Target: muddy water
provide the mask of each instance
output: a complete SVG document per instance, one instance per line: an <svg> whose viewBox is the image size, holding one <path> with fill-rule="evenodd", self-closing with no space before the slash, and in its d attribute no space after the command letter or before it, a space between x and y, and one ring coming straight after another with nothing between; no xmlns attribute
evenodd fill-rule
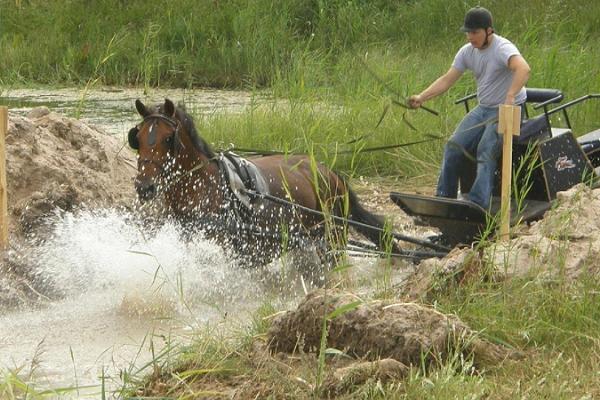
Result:
<svg viewBox="0 0 600 400"><path fill-rule="evenodd" d="M34 381L41 387L67 387L91 385L95 387L69 393L67 397L81 398L97 396L101 375L105 376L107 387L112 390L120 388L122 371L136 371L167 348L176 353L179 345L189 342L193 333L207 324L243 324L245 317L264 299L281 294L290 299L296 296L293 288L280 287L275 294L265 282L265 272L240 270L218 246L199 235L190 242L182 242L176 227L167 225L150 234L133 222L134 216L115 210L95 210L58 216L49 223L55 228L52 236L42 242L30 244L25 257L37 275L47 283L49 296L63 298L59 301L43 301L33 308L0 314L0 367L19 372L24 377L32 373Z"/></svg>

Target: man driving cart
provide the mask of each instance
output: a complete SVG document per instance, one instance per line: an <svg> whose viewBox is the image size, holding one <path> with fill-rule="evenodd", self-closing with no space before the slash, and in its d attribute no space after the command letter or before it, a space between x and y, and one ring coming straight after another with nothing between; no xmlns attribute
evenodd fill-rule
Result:
<svg viewBox="0 0 600 400"><path fill-rule="evenodd" d="M449 70L420 93L409 97L409 107L418 109L423 103L445 92L456 83L466 70L470 70L476 79L478 105L464 117L445 146L440 175L438 181L436 195L442 197L457 198L460 170L468 154L476 154L477 163L476 176L469 193L465 194L466 199L475 203L485 209L489 209L494 183L494 177L498 159L502 146L502 137L497 132L497 122L498 112L500 104L515 105L523 105L526 100L526 91L524 86L529 77L530 67L515 45L507 39L494 32L492 14L484 7L474 7L466 13L461 31L465 32L468 42L459 49Z"/></svg>

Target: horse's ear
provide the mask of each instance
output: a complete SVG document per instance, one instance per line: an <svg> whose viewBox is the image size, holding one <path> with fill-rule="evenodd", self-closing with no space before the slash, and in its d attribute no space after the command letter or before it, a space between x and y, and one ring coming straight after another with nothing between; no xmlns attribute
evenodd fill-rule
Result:
<svg viewBox="0 0 600 400"><path fill-rule="evenodd" d="M140 115L145 118L147 116L151 114L143 103L138 99L136 99L135 104L137 110Z"/></svg>
<svg viewBox="0 0 600 400"><path fill-rule="evenodd" d="M175 106L173 102L169 99L166 98L165 100L164 107L164 111L167 116L173 118L175 117Z"/></svg>

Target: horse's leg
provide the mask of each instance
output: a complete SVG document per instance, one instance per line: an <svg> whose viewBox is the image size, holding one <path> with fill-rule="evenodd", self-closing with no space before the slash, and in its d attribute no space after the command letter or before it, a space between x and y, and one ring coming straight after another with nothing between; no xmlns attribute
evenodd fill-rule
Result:
<svg viewBox="0 0 600 400"><path fill-rule="evenodd" d="M230 245L235 251L237 260L242 267L262 267L270 263L280 256L282 249L280 236L278 232L271 230L267 230L259 225L252 219L243 221L234 215L229 221L228 229Z"/></svg>
<svg viewBox="0 0 600 400"><path fill-rule="evenodd" d="M330 258L332 254L329 244L324 235L322 225L308 230L297 230L289 239L285 249L282 254L284 257L288 257L295 271L300 274L305 283L309 284L316 287L322 287L326 281L326 276L328 271L334 264Z"/></svg>

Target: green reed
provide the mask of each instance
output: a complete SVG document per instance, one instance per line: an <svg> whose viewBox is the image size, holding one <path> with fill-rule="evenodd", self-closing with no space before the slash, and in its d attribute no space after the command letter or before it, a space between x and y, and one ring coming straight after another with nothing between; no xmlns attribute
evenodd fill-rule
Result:
<svg viewBox="0 0 600 400"><path fill-rule="evenodd" d="M310 2L295 0L284 1L264 0L203 1L179 0L163 4L134 1L105 0L91 3L81 0L66 2L15 2L6 0L2 3L0 48L4 57L0 72L8 82L78 84L94 78L94 71L115 32L126 29L128 38L115 49L115 56L104 66L103 84L142 84L178 86L269 86L284 83L297 89L344 84L345 80L353 80L355 75L335 75L356 52L390 50L389 58L400 64L409 54L420 53L427 61L432 53L449 54L445 64L449 64L455 48L463 40L458 28L469 4L439 0L408 2L323 0ZM592 55L599 25L600 5L595 2L584 7L579 2L558 0L521 2L511 0L503 2L481 1L494 12L498 32L509 36L523 49L541 49L540 59L546 59L546 47L564 46L569 66L578 54Z"/></svg>

